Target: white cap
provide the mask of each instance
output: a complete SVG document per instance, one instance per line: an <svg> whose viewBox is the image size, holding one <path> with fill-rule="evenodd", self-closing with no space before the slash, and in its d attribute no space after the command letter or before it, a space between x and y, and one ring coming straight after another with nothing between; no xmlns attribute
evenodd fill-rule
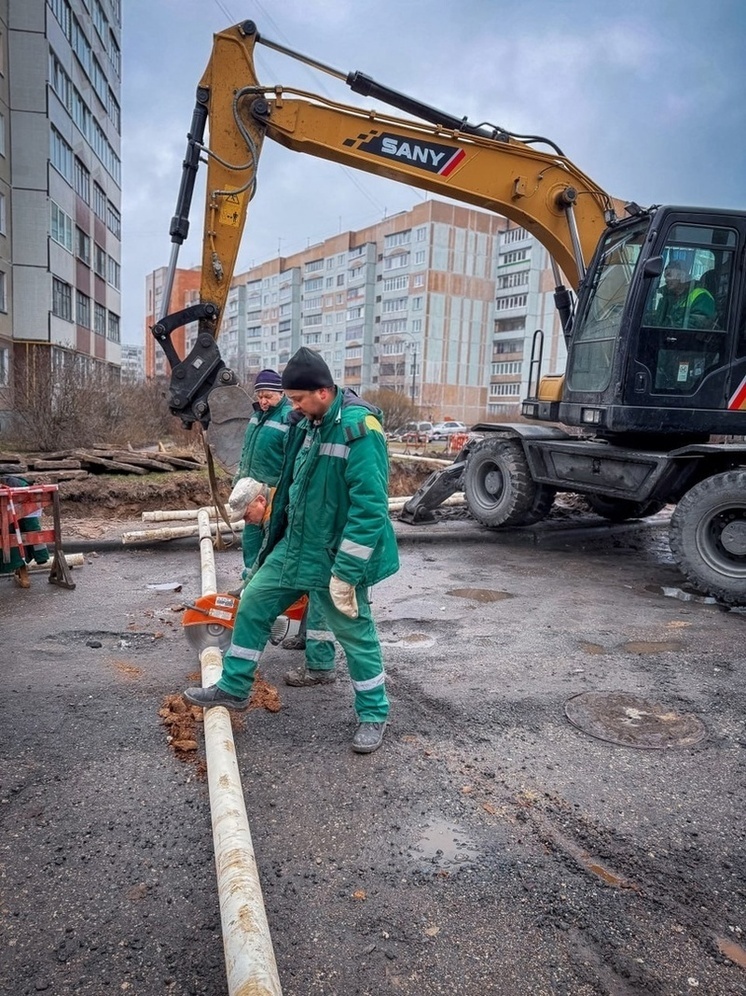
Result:
<svg viewBox="0 0 746 996"><path fill-rule="evenodd" d="M248 505L259 495L263 492L265 485L261 482L249 477L245 477L238 480L231 493L228 500L228 505L232 514L239 516L243 516Z"/></svg>

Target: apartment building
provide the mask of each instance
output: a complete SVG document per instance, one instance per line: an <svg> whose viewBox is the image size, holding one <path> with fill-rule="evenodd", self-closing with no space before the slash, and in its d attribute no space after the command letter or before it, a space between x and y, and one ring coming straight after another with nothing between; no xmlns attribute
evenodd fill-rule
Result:
<svg viewBox="0 0 746 996"><path fill-rule="evenodd" d="M141 345L123 343L121 347L121 383L135 384L144 381L144 347Z"/></svg>
<svg viewBox="0 0 746 996"><path fill-rule="evenodd" d="M168 380L170 370L165 353L149 330L166 314L172 314L188 307L199 300L200 268L183 269L179 268L175 272L168 307L164 307L164 296L168 267L161 267L146 276L145 298L146 306L144 337L144 371L147 379L155 378ZM196 323L173 330L171 341L179 357L183 358L194 343Z"/></svg>
<svg viewBox="0 0 746 996"><path fill-rule="evenodd" d="M559 318L554 305L555 284L548 252L535 237L521 227L510 224L500 233L495 278L495 314L491 364L488 372L489 388L487 407L487 417L503 419L518 416L521 401L528 393L534 335L538 329L543 335L541 374L559 373L564 370L566 351Z"/></svg>
<svg viewBox="0 0 746 996"><path fill-rule="evenodd" d="M120 363L121 168L120 157L121 0L0 0L0 335L0 426L9 420L16 392L33 389L34 377L51 376L72 359L117 377Z"/></svg>
<svg viewBox="0 0 746 996"><path fill-rule="evenodd" d="M278 257L233 277L219 334L220 354L242 383L250 385L258 371L269 366L281 371L293 352L303 344L321 352L337 383L362 393L383 388L405 394L431 421L452 416L470 424L491 417L517 417L527 385L533 330L541 326L546 332L544 368L562 361L559 328L553 313L553 284L547 253L533 237L503 218L471 208L430 199L367 228L339 234L289 257ZM197 299L183 292L183 280L193 278L195 271L177 271L170 310L176 311ZM173 333L180 357L193 345L196 326ZM149 302L166 274L160 269L147 278ZM164 353L158 359L145 364L147 376L160 376L164 370Z"/></svg>

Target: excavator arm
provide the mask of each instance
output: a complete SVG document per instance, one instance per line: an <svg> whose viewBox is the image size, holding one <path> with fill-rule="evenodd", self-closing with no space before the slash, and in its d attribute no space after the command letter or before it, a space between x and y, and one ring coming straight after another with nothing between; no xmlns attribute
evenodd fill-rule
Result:
<svg viewBox="0 0 746 996"><path fill-rule="evenodd" d="M383 86L361 73L345 74L262 38L250 20L215 35L210 62L199 84L176 212L171 227L172 243L180 246L188 231L188 213L198 160L206 158L208 166L204 227L200 303L185 312L164 316L151 330L165 350L172 367L170 408L187 426L198 420L207 426L210 416L207 395L215 384L234 384L235 378L222 362L215 342L234 271L250 200L257 185L257 169L265 137L296 151L346 165L501 214L532 233L544 245L573 288L577 288L602 233L615 218L615 202L547 140L523 136L524 141L491 124L473 125ZM260 84L254 68L254 49L259 42L344 80L354 91L375 97L424 120L404 119L343 104L301 90ZM196 345L182 362L169 339L174 328L194 319L200 322ZM167 309L175 263L173 251L164 305ZM531 141L550 145L551 150L533 148ZM204 141L204 128L209 119L209 147Z"/></svg>

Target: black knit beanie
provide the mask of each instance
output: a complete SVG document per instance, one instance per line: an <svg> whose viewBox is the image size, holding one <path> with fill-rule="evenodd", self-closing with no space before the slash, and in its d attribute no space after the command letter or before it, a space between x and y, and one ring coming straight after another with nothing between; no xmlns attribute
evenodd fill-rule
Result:
<svg viewBox="0 0 746 996"><path fill-rule="evenodd" d="M333 378L331 372L322 357L315 351L307 347L301 347L289 360L282 374L282 387L286 390L314 390L333 387Z"/></svg>

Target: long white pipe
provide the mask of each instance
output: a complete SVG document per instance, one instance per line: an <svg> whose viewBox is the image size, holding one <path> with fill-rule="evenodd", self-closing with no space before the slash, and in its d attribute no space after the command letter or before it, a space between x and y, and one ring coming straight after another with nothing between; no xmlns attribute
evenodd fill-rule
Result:
<svg viewBox="0 0 746 996"><path fill-rule="evenodd" d="M281 988L264 905L246 810L230 720L226 708L216 707L204 711L204 724L209 792L224 950L229 996L282 996ZM198 517L203 595L216 593L217 589L212 533L208 509L200 509ZM206 648L200 655L203 687L214 684L222 673L222 654L218 648Z"/></svg>

